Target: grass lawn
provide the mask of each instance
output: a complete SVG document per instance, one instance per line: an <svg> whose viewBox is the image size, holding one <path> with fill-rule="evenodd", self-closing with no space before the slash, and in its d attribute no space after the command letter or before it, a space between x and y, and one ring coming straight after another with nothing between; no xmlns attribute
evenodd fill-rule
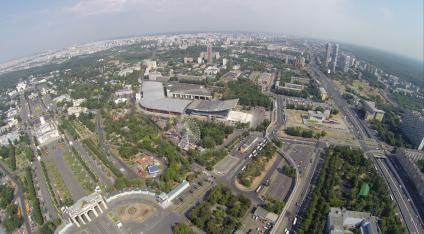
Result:
<svg viewBox="0 0 424 234"><path fill-rule="evenodd" d="M63 179L53 160L54 159L48 159L46 162L46 168L48 172L52 184L56 189L60 198L61 201L65 204L73 203L72 202L72 198L70 192Z"/></svg>
<svg viewBox="0 0 424 234"><path fill-rule="evenodd" d="M78 182L82 187L86 193L87 194L88 194L94 191L96 185L88 173L81 164L72 153L68 152L63 155L63 156L66 162L67 162L71 169Z"/></svg>

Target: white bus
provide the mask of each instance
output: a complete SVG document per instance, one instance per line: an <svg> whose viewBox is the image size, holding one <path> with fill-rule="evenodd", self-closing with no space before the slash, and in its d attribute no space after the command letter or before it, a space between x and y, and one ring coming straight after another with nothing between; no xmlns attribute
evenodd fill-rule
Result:
<svg viewBox="0 0 424 234"><path fill-rule="evenodd" d="M256 193L259 193L262 187L262 185L261 185L256 189Z"/></svg>
<svg viewBox="0 0 424 234"><path fill-rule="evenodd" d="M297 217L295 217L293 221L292 225L295 226L297 222Z"/></svg>

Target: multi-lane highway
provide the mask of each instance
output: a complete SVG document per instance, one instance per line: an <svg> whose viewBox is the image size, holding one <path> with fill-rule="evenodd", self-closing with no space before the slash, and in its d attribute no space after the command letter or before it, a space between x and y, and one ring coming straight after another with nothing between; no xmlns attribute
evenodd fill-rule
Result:
<svg viewBox="0 0 424 234"><path fill-rule="evenodd" d="M392 195L392 199L396 202L398 206L400 211L400 215L403 219L405 225L409 233L418 234L424 229L420 224L420 220L418 215L416 214L416 210L414 209L413 204L410 199L405 200L404 197L406 197L405 185L403 183L396 175L394 171L389 167L387 159L382 158L380 159L375 159L378 171L382 174L386 181L390 191Z"/></svg>
<svg viewBox="0 0 424 234"><path fill-rule="evenodd" d="M353 134L360 140L359 143L361 149L365 152L376 149L370 148L363 140L373 141L382 148L387 148L386 144L380 141L372 134L370 134L371 130L361 122L358 116L349 109L348 105L339 92L329 80L329 79L312 61L311 67L321 84L328 92L338 108L340 109L341 113L345 115L347 121L352 127ZM423 230L424 226L420 219L418 214L409 204L411 200L407 193L405 193L399 190L396 183L396 176L392 170L388 170L385 163L383 163L378 159L374 158L373 155L369 155L371 160L375 165L379 173L384 179L389 186L391 195L394 199L398 210L401 214L401 218L410 233L418 233Z"/></svg>

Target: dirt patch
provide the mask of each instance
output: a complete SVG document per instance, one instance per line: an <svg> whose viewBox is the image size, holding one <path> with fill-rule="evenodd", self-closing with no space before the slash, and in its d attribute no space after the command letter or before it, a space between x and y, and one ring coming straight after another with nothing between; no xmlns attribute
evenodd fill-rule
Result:
<svg viewBox="0 0 424 234"><path fill-rule="evenodd" d="M302 114L303 115L307 115L308 113L307 111L288 109L286 109L285 112L287 115L287 121L286 126L289 127L294 127L298 126L303 127L307 127L303 122Z"/></svg>
<svg viewBox="0 0 424 234"><path fill-rule="evenodd" d="M153 207L144 203L135 203L133 204L128 204L116 207L108 215L113 221L120 220L125 222L126 221L135 221L142 222L150 217L155 213L156 209Z"/></svg>

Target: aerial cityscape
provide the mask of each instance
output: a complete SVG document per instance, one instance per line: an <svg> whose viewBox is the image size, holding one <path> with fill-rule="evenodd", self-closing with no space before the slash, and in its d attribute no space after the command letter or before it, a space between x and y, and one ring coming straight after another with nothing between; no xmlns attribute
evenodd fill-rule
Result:
<svg viewBox="0 0 424 234"><path fill-rule="evenodd" d="M91 41L8 60L0 64L0 233L82 234L99 233L185 234L200 233L223 234L261 233L280 234L299 233L424 234L424 80L423 61L341 41L271 32L260 32L233 30L223 31L211 30L199 32L147 33L137 36Z"/></svg>

